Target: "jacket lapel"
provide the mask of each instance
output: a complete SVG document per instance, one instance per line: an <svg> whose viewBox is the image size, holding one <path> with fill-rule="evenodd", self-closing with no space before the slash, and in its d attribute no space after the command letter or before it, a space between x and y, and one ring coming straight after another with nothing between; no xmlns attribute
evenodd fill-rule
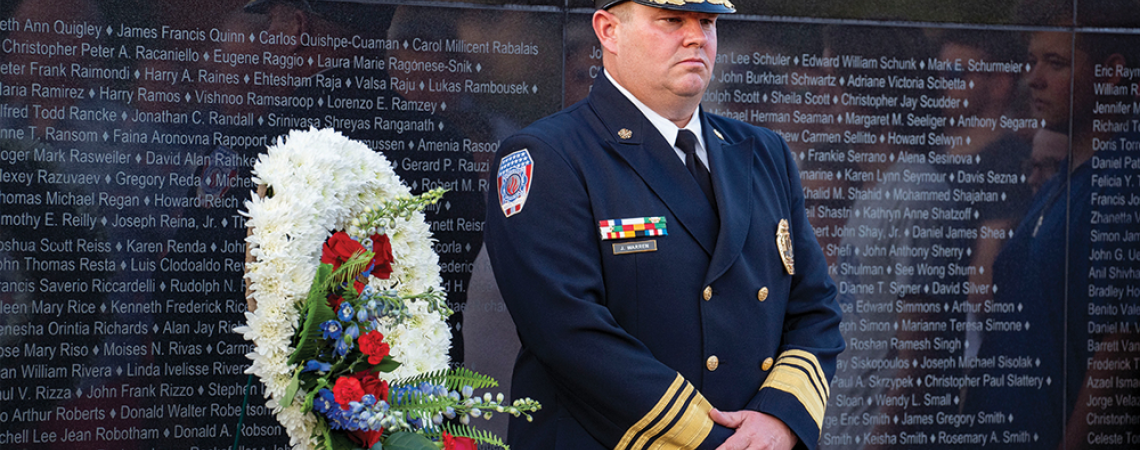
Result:
<svg viewBox="0 0 1140 450"><path fill-rule="evenodd" d="M726 143L702 113L702 122L712 173L712 178L720 215L720 227L706 280L711 282L721 276L731 265L740 254L749 231L750 219L754 202L751 175L753 174L752 137L737 143Z"/></svg>
<svg viewBox="0 0 1140 450"><path fill-rule="evenodd" d="M680 223L708 254L712 255L717 239L717 220L711 206L703 199L704 195L696 181L677 157L672 147L635 106L624 97L603 75L599 75L588 97L589 104L599 119L611 148L634 169L650 189L659 197Z"/></svg>

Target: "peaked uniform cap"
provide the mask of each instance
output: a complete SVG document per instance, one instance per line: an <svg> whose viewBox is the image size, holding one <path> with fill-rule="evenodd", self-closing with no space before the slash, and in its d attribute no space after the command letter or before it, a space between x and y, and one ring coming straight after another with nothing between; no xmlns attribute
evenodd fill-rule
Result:
<svg viewBox="0 0 1140 450"><path fill-rule="evenodd" d="M671 10L721 14L729 14L737 12L735 7L730 0L630 0L636 3L647 6ZM607 9L627 0L595 0L595 7L598 9Z"/></svg>

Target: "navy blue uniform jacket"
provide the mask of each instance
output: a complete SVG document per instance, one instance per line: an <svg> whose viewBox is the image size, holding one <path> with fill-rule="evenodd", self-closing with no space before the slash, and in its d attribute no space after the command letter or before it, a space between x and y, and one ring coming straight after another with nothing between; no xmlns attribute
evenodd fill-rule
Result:
<svg viewBox="0 0 1140 450"><path fill-rule="evenodd" d="M720 219L674 150L644 116L603 76L598 77L588 98L517 133L502 142L491 173L496 176L501 159L525 150L531 161L530 185L523 208L508 217L494 192L489 200L485 236L498 285L518 330L522 346L513 377L513 395L536 398L545 405L530 424L516 419L510 426L510 444L517 449L713 449L734 431L712 423L709 409L762 411L782 419L809 449L817 446L836 356L844 349L835 289L820 248L805 215L803 193L792 156L784 141L771 131L737 121L700 113ZM598 228L601 220L663 216L667 235L604 240ZM795 274L790 276L781 261L776 232L782 218L790 224ZM640 242L657 250L626 254L613 245Z"/></svg>

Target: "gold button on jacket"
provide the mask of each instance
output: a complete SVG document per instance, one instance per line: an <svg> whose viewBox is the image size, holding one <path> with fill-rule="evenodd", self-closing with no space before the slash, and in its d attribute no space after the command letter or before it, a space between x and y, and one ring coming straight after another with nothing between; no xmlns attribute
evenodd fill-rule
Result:
<svg viewBox="0 0 1140 450"><path fill-rule="evenodd" d="M709 371L715 371L719 365L719 361L717 356L713 355L708 358L706 362L706 366Z"/></svg>
<svg viewBox="0 0 1140 450"><path fill-rule="evenodd" d="M768 356L762 363L761 368L764 372L770 370L774 362L772 358Z"/></svg>
<svg viewBox="0 0 1140 450"><path fill-rule="evenodd" d="M712 298L712 290L711 286L706 286L706 287L703 291L703 298L706 302Z"/></svg>
<svg viewBox="0 0 1140 450"><path fill-rule="evenodd" d="M769 291L767 287L763 287L758 291L757 298L759 301L764 302L767 298L769 294Z"/></svg>

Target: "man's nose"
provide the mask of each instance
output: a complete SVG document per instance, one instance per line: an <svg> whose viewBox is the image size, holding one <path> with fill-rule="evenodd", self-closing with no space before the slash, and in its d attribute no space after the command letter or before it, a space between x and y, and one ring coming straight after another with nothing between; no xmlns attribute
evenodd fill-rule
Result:
<svg viewBox="0 0 1140 450"><path fill-rule="evenodd" d="M704 28L700 19L698 18L690 18L685 20L683 30L685 34L685 46L695 45L698 47L703 47L709 40L708 31Z"/></svg>

